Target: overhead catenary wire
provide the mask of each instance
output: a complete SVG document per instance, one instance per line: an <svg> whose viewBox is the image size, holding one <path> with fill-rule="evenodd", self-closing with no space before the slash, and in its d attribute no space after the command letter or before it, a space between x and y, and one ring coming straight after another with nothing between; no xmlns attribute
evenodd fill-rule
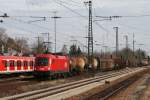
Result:
<svg viewBox="0 0 150 100"><path fill-rule="evenodd" d="M71 11L71 12L76 14L84 18L86 17L81 14L75 11L71 8L65 5L65 3L64 5L62 1L59 0L55 1L57 0L53 0L54 2L62 6Z"/></svg>
<svg viewBox="0 0 150 100"><path fill-rule="evenodd" d="M83 16L83 15L77 12L64 4L59 0L61 2L56 2L55 0L56 3L68 9L72 12L84 18L84 19L88 20L88 18ZM108 30L106 29L101 25L99 23L95 22L96 25L102 29L107 33L108 33Z"/></svg>
<svg viewBox="0 0 150 100"><path fill-rule="evenodd" d="M104 26L104 28L105 28L105 27Z"/></svg>
<svg viewBox="0 0 150 100"><path fill-rule="evenodd" d="M50 30L47 28L36 24L32 24L24 21L20 19L16 19L15 17L25 17L38 18L44 18L46 17L38 16L9 16L10 18L16 21L23 23L32 25L43 29Z"/></svg>
<svg viewBox="0 0 150 100"><path fill-rule="evenodd" d="M13 26L5 22L5 23L2 24L5 25L9 27L15 28L20 30L23 31L31 33L35 33L31 30L29 30L19 27L13 25Z"/></svg>
<svg viewBox="0 0 150 100"><path fill-rule="evenodd" d="M61 2L66 4L69 5L76 6L77 7L82 7L78 5L80 4L77 5L77 4L70 3L67 1L58 0L61 1ZM69 0L69 1L70 1L71 0Z"/></svg>
<svg viewBox="0 0 150 100"><path fill-rule="evenodd" d="M124 16L120 16L123 17L150 17L150 15L146 14L148 15L135 15L125 16L127 15Z"/></svg>
<svg viewBox="0 0 150 100"><path fill-rule="evenodd" d="M76 2L75 0L67 0L67 1L77 4L82 4L80 2Z"/></svg>
<svg viewBox="0 0 150 100"><path fill-rule="evenodd" d="M146 14L148 15L121 15L111 16L109 17L116 18L135 18L146 17L150 17L150 15ZM101 16L98 15L94 17L104 18L108 18L108 16Z"/></svg>
<svg viewBox="0 0 150 100"><path fill-rule="evenodd" d="M11 17L9 16L11 20L17 21L22 23L27 24L38 27L43 29L47 29L48 31L48 28L40 26L36 24L32 24L27 22L20 19L14 18L16 17ZM24 29L20 28L18 29L22 30L27 31ZM22 17L27 17L29 16L21 16ZM28 32L31 32L31 31L28 30ZM28 17L32 17L33 16L31 16ZM37 15L36 18L38 18ZM42 17L41 17L39 18L44 18ZM68 35L67 33L66 36ZM18 28L18 27L17 26L17 28ZM34 32L32 32L32 33L33 33ZM62 32L62 34L63 34L63 33ZM20 17L20 16L19 16L19 17Z"/></svg>
<svg viewBox="0 0 150 100"><path fill-rule="evenodd" d="M5 14L0 17L2 17L6 18L6 17L19 22L27 24L33 25L39 28L44 28L42 29L50 30L50 29L36 24L32 24L22 20L20 19L16 19L18 18L8 16L7 13L3 13Z"/></svg>
<svg viewBox="0 0 150 100"><path fill-rule="evenodd" d="M88 17L84 16L81 14L77 12L71 8L67 6L64 4L62 4L64 3L59 0L55 1L56 0L53 0L54 2L62 6L71 11L71 12L76 14L82 17L87 20L88 20ZM96 22L94 22L95 24L106 32L108 32L108 30L103 27L103 26ZM58 3L58 1L59 1L59 2Z"/></svg>
<svg viewBox="0 0 150 100"><path fill-rule="evenodd" d="M129 25L122 23L119 22L120 25L126 27L130 29L138 31L136 30L146 31L142 29L134 26ZM148 32L148 34L149 34L149 33Z"/></svg>
<svg viewBox="0 0 150 100"><path fill-rule="evenodd" d="M44 29L48 31L50 31L50 29L36 24L32 24L22 20L21 19L11 18L13 20L26 24L34 26L39 28Z"/></svg>
<svg viewBox="0 0 150 100"><path fill-rule="evenodd" d="M137 17L137 16L124 16L124 17ZM139 15L145 17L145 16L149 16L149 15ZM138 17L139 17L139 16Z"/></svg>
<svg viewBox="0 0 150 100"><path fill-rule="evenodd" d="M18 22L25 23L25 24L29 24L34 26L35 25L36 27L42 28L42 29L47 29L48 30L48 28L45 27L42 27L36 24L31 24L19 19L13 18L13 20L18 21ZM68 36L68 33L66 33L66 34L65 33L60 33L59 31L58 34L60 34L60 35L63 34L62 36ZM33 31L25 30L25 29L20 28L21 30L27 31L33 33ZM53 33L53 32L50 32ZM17 27L18 28L18 27ZM64 34L65 34L65 35Z"/></svg>

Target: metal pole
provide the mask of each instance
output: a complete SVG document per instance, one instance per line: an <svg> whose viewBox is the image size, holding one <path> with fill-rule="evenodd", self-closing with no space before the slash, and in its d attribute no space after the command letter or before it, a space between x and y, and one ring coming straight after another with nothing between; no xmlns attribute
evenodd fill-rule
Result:
<svg viewBox="0 0 150 100"><path fill-rule="evenodd" d="M129 36L125 35L126 43L126 49L128 49L128 37Z"/></svg>
<svg viewBox="0 0 150 100"><path fill-rule="evenodd" d="M86 32L85 30L86 34L86 39L85 37L86 41L86 47L88 44L88 37L87 39L88 35L88 28L89 27L85 26ZM86 48L86 53L88 53L88 48Z"/></svg>
<svg viewBox="0 0 150 100"><path fill-rule="evenodd" d="M57 26L56 28L57 24L56 22L58 18L62 18L57 16L56 15L57 12L55 10L54 14L54 15L55 16L50 18L54 18L54 27L55 39L55 52L56 54L57 42Z"/></svg>
<svg viewBox="0 0 150 100"><path fill-rule="evenodd" d="M40 49L39 51L40 45L39 47L40 41L40 37L39 36L34 38L37 38L38 45L37 46L37 53L40 53Z"/></svg>
<svg viewBox="0 0 150 100"><path fill-rule="evenodd" d="M48 52L51 51L51 47L50 44L51 44L49 35L51 34L49 33L42 33L40 34L44 34L48 35L48 39L47 37L48 41L44 43L48 43L48 47L47 45L48 49Z"/></svg>
<svg viewBox="0 0 150 100"><path fill-rule="evenodd" d="M55 37L55 54L56 52L56 45L57 47L56 40L57 40L56 37L57 39L56 32L56 18L54 18L54 25ZM54 12L54 16L56 17L56 12Z"/></svg>
<svg viewBox="0 0 150 100"><path fill-rule="evenodd" d="M89 63L89 67L92 67L92 63L93 51L93 33L92 20L92 1L89 1L84 3L88 3L89 7L89 20L88 33L88 57Z"/></svg>
<svg viewBox="0 0 150 100"><path fill-rule="evenodd" d="M134 37L135 37L133 32L133 54L134 56L135 46L135 42Z"/></svg>
<svg viewBox="0 0 150 100"><path fill-rule="evenodd" d="M55 54L56 52L56 45L57 47L56 40L57 40L56 37L57 39L56 32L56 10L54 13L54 26L55 38Z"/></svg>
<svg viewBox="0 0 150 100"><path fill-rule="evenodd" d="M48 51L49 53L50 44L49 43L50 43L49 39L50 41L49 37L49 33L48 32Z"/></svg>
<svg viewBox="0 0 150 100"><path fill-rule="evenodd" d="M127 62L129 58L129 57L128 44L128 35L125 35L126 43L126 50L127 54L126 52L127 58Z"/></svg>
<svg viewBox="0 0 150 100"><path fill-rule="evenodd" d="M119 47L118 34L118 27L114 27L114 28L116 31L116 56L118 56Z"/></svg>

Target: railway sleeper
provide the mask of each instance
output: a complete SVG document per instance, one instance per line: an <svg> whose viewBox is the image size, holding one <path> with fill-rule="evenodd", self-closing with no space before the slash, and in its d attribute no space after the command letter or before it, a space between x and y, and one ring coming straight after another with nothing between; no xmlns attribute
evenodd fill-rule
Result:
<svg viewBox="0 0 150 100"><path fill-rule="evenodd" d="M109 86L103 90L99 92L89 96L81 98L84 100L106 100L112 96L116 94L126 88L130 85L132 84L140 78L142 77L142 74L135 74L135 75L128 78L116 84ZM106 80L105 83L107 85L111 84L110 83L110 81ZM144 72L143 73L144 75Z"/></svg>

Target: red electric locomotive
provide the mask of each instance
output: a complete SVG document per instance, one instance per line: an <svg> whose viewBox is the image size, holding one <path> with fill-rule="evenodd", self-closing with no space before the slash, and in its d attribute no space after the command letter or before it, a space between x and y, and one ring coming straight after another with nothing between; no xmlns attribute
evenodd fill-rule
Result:
<svg viewBox="0 0 150 100"><path fill-rule="evenodd" d="M19 73L28 72L32 72L34 68L34 57L24 57L10 56L0 56L0 74L4 74Z"/></svg>
<svg viewBox="0 0 150 100"><path fill-rule="evenodd" d="M43 76L47 75L49 76L52 75L50 76L55 75L57 74L55 73L60 74L64 73L62 74L69 72L69 58L67 56L63 56L50 54L40 54L36 56L35 63L34 72L36 73L33 75L37 76L41 76L45 75Z"/></svg>

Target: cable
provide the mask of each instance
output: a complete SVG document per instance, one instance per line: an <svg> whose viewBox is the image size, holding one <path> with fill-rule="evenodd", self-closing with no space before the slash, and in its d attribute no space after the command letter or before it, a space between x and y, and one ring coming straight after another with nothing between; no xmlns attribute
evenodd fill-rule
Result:
<svg viewBox="0 0 150 100"><path fill-rule="evenodd" d="M105 31L106 31L107 35L106 36L108 40L108 38L109 30L108 30L101 25L97 22L94 21L95 23L96 24ZM95 7L94 7L93 8L94 16L98 15L96 13ZM94 6L94 3L93 5Z"/></svg>
<svg viewBox="0 0 150 100"><path fill-rule="evenodd" d="M82 17L87 20L89 19L85 16L84 16L81 14L77 12L63 4L64 3L59 0L55 1L56 0L53 0L54 2L62 6L71 11L71 12L76 14ZM95 24L106 32L108 32L108 30L107 30L100 25L96 22L93 23L97 23ZM58 1L60 2L57 2Z"/></svg>
<svg viewBox="0 0 150 100"><path fill-rule="evenodd" d="M25 28L16 27L15 25L15 28L20 30L23 31L27 32L34 33L33 31L24 29ZM5 25L9 27L14 27L14 25L12 26L13 25L9 26L11 24L3 23Z"/></svg>
<svg viewBox="0 0 150 100"><path fill-rule="evenodd" d="M135 31L139 30L146 31L141 29L140 29L136 27L130 26L122 23L118 23L122 26L124 26L130 29L137 30ZM149 33L148 32L148 34L149 34Z"/></svg>
<svg viewBox="0 0 150 100"><path fill-rule="evenodd" d="M88 7L87 9L86 3L84 3L85 9L85 11L86 9L88 13Z"/></svg>
<svg viewBox="0 0 150 100"><path fill-rule="evenodd" d="M81 7L81 6L74 4L69 3L64 1L58 0L61 2L66 4L70 6L70 5L74 6ZM70 1L72 0L68 0Z"/></svg>
<svg viewBox="0 0 150 100"><path fill-rule="evenodd" d="M76 4L81 4L81 3L71 0L66 0L72 2Z"/></svg>
<svg viewBox="0 0 150 100"><path fill-rule="evenodd" d="M101 25L97 22L94 22L96 25L102 29L107 33L109 33L109 30L108 30Z"/></svg>
<svg viewBox="0 0 150 100"><path fill-rule="evenodd" d="M23 18L27 18L40 19L40 18L45 19L43 18L47 19L52 17L50 16L8 16L12 18L18 18L16 17L20 18L18 17ZM61 18L78 18L82 16L80 16L61 16ZM86 17L85 15L84 17Z"/></svg>
<svg viewBox="0 0 150 100"><path fill-rule="evenodd" d="M114 18L121 18L125 17L130 18L135 18L135 17L137 18L140 17L138 18L143 17L150 17L150 15L131 15L133 16L127 15L122 15L124 16L120 15L118 16L111 16L110 17L111 17ZM95 17L106 18L110 18L107 16L97 16Z"/></svg>
<svg viewBox="0 0 150 100"><path fill-rule="evenodd" d="M48 16L8 16L11 17L19 17L32 18L46 18L47 17L48 19Z"/></svg>
<svg viewBox="0 0 150 100"><path fill-rule="evenodd" d="M134 15L132 16L120 16L123 17L150 17L150 15Z"/></svg>
<svg viewBox="0 0 150 100"><path fill-rule="evenodd" d="M49 32L50 30L50 29L36 24L32 24L19 19L13 18L11 19L22 23L23 23L27 24L38 27L44 29L48 30Z"/></svg>
<svg viewBox="0 0 150 100"><path fill-rule="evenodd" d="M54 2L64 7L74 13L84 18L86 17L84 16L70 8L63 4L64 3L59 0L55 1L57 0L53 0ZM59 2L58 3L58 1L59 1Z"/></svg>

